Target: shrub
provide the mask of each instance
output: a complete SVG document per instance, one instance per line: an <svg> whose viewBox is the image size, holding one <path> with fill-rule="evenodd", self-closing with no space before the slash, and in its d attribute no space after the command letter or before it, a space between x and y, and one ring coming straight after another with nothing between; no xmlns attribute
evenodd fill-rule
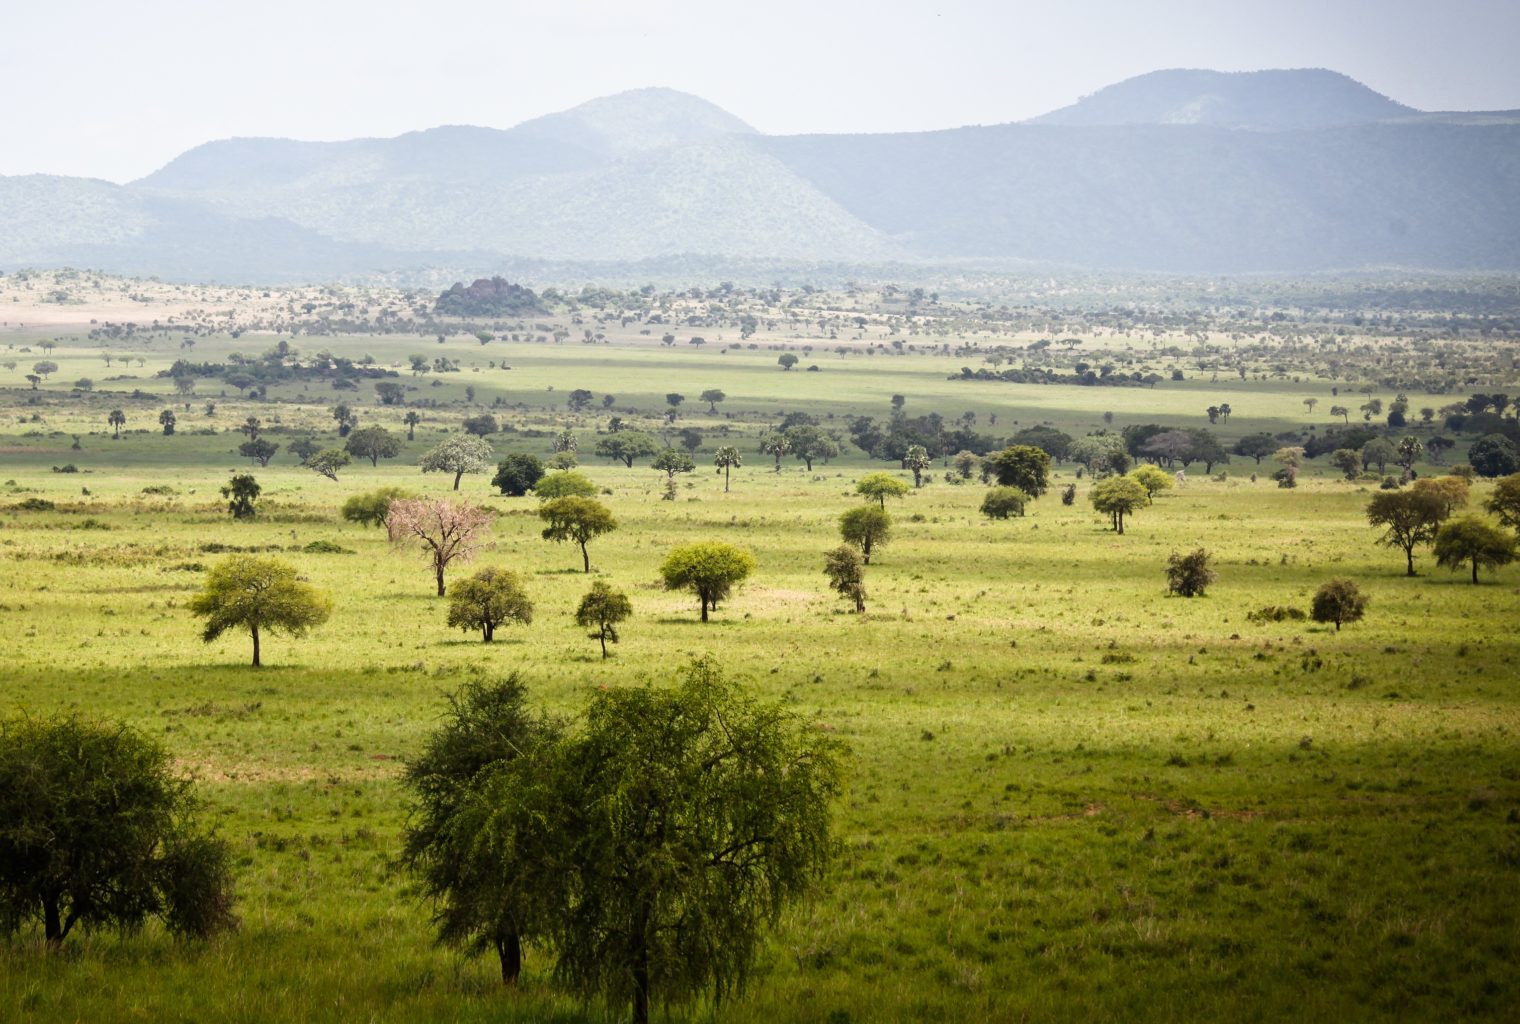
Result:
<svg viewBox="0 0 1520 1024"><path fill-rule="evenodd" d="M1217 575L1210 567L1211 555L1204 549L1200 548L1186 555L1172 553L1164 570L1167 577L1169 591L1183 597L1204 596L1207 587L1217 579Z"/></svg>

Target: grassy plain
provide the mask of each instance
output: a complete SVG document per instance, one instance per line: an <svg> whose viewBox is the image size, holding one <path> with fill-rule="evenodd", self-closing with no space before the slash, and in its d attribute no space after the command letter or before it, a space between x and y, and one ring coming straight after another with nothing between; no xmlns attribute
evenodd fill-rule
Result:
<svg viewBox="0 0 1520 1024"><path fill-rule="evenodd" d="M1293 492L1249 480L1249 461L1161 496L1117 538L1087 506L1085 479L1071 508L1052 491L1023 519L990 523L976 513L983 488L935 481L893 507L898 532L870 566L868 614L855 616L826 590L820 566L865 460L772 472L747 435L730 494L702 459L673 502L660 501L661 474L604 465L588 455L596 416L567 417L561 395L580 386L653 414L669 390L687 394L681 425L748 431L782 411L883 415L890 394L908 395L910 413L976 411L980 428L999 435L1038 421L1081 434L1104 421L1202 423L1201 407L1223 400L1236 409L1224 437L1302 424L1307 394L1331 403L1325 382L1192 380L1145 390L971 384L945 379L964 359L815 354L820 373L778 371L774 351L523 345L362 336L302 343L399 362L414 351L458 357L465 372L404 381L437 400L404 457L375 469L357 463L332 484L280 457L257 473L270 505L258 521L232 524L214 492L233 467L241 417L332 434L326 406L346 395L272 390L273 404L198 393L170 438L153 425L165 399L129 404L127 434L112 441L103 419L111 400L44 384L44 404L12 390L0 446L0 642L8 657L0 711L72 708L129 722L161 738L202 785L211 812L239 853L240 932L183 950L161 934L88 936L51 958L30 938L0 948L0 1016L20 1021L600 1020L610 1016L559 997L533 955L523 992L501 993L492 967L432 946L426 913L391 866L404 811L396 771L438 719L442 695L473 673L519 672L546 706L571 713L593 687L661 684L687 655L710 651L747 687L787 702L852 748L852 786L838 813L844 849L823 899L782 923L758 981L740 1002L671 1013L671 1020L777 1021L1506 1018L1520 995L1520 670L1520 571L1511 566L1475 588L1423 557L1415 580L1363 523L1364 487L1314 475ZM465 385L522 431L578 422L586 466L622 525L592 545L593 574L629 591L636 614L608 662L570 619L587 585L575 551L539 539L534 499L489 497L483 477L466 477L465 493L500 511L484 563L525 572L538 617L488 646L448 628L422 561L335 515L343 497L388 482L442 494L448 482L416 474L416 456L458 420ZM203 646L185 604L216 557L203 546L276 547L337 600L334 619L307 641L270 640L259 672L240 638ZM692 599L658 589L656 567L671 545L709 537L750 546L760 569L705 627ZM1355 578L1372 597L1367 622L1344 629L1246 620L1262 605L1306 605L1315 586L1334 575ZM1222 578L1203 599L1167 598L1160 569L1172 550L1211 549ZM103 374L96 348L63 344L59 380ZM151 363L106 386L164 391ZM502 434L498 449L546 452L547 439ZM269 342L198 341L194 359ZM360 420L399 428L400 410L365 407ZM729 394L717 417L695 399L708 386ZM57 511L17 511L29 496L55 501ZM330 541L353 553L304 554L312 541Z"/></svg>

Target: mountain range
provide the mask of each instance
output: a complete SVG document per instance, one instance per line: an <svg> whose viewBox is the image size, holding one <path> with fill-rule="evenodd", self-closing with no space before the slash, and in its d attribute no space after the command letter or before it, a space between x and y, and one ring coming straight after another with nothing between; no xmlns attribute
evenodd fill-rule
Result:
<svg viewBox="0 0 1520 1024"><path fill-rule="evenodd" d="M977 264L1198 273L1290 273L1387 268L1466 270L1520 270L1520 112L1418 112L1330 70L1291 70L1239 73L1170 69L1132 78L1029 122L910 133L767 136L701 98L667 89L637 89L504 129L449 125L390 138L325 142L239 138L203 144L129 185L45 175L0 177L0 268L71 265L176 279L275 282L379 275L407 277L549 260L563 266L739 260L797 264Z"/></svg>

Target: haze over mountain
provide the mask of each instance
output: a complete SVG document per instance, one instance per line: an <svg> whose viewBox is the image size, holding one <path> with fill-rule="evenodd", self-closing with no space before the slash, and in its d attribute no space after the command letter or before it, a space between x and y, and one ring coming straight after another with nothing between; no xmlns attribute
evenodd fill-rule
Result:
<svg viewBox="0 0 1520 1024"><path fill-rule="evenodd" d="M71 264L180 278L276 281L491 266L505 260L646 261L667 258L849 263L979 261L1153 271L1290 272L1388 267L1466 270L1520 268L1520 118L1501 114L1432 115L1413 110L1332 71L1308 70L1232 74L1179 70L1140 75L1030 122L917 133L768 137L703 99L666 89L643 89L600 99L503 130L451 125L385 139L318 142L247 138L206 143L129 186L51 176L0 177L0 267Z"/></svg>

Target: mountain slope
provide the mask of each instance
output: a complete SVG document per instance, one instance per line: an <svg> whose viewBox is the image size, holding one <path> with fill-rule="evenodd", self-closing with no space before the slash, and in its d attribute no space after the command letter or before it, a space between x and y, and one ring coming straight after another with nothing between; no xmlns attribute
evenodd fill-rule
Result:
<svg viewBox="0 0 1520 1024"><path fill-rule="evenodd" d="M1205 70L1173 69L1148 73L1107 87L1073 105L1030 120L1030 124L1094 127L1099 126L1182 124L1210 125L1227 128L1269 130L1316 128L1368 123L1419 113L1340 73L1321 69L1270 70L1229 73Z"/></svg>

